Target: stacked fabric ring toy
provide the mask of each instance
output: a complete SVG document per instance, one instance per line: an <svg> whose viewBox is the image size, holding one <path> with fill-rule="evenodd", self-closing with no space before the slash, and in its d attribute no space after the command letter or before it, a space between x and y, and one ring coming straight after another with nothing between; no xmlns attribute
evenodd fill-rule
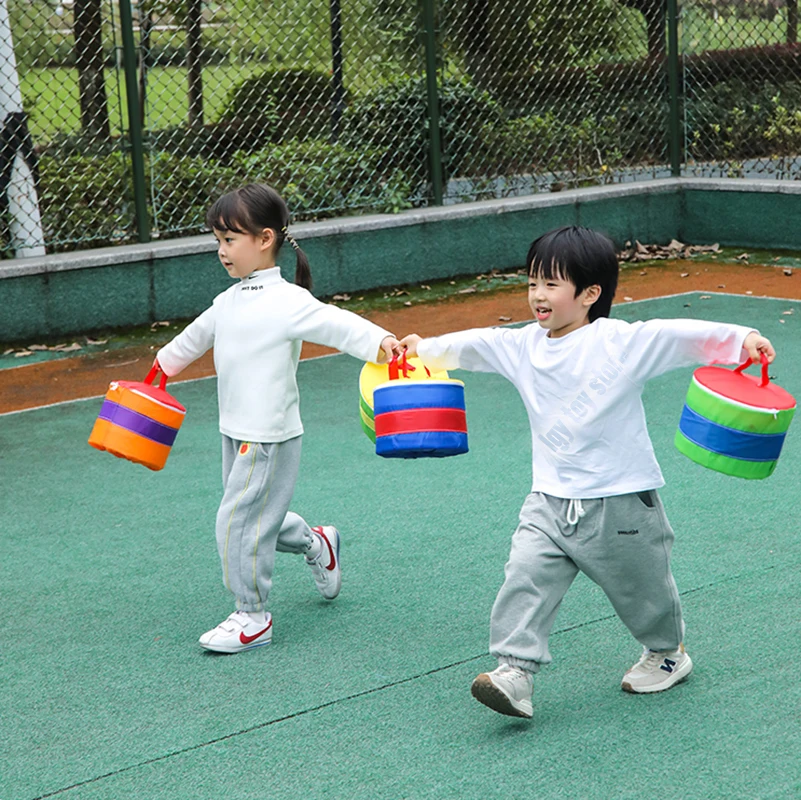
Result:
<svg viewBox="0 0 801 800"><path fill-rule="evenodd" d="M767 358L762 354L762 379L742 373L752 363L751 358L734 370L717 367L701 367L694 372L674 441L678 450L695 462L724 474L749 479L764 479L774 472L797 402L786 390L769 381Z"/></svg>
<svg viewBox="0 0 801 800"><path fill-rule="evenodd" d="M91 446L157 471L163 468L184 418L187 409L165 391L167 376L162 373L158 388L152 384L159 370L153 366L143 382L117 381L111 383L88 441Z"/></svg>
<svg viewBox="0 0 801 800"><path fill-rule="evenodd" d="M396 357L387 365L365 364L360 375L360 417L363 430L375 443L375 454L389 458L447 457L468 452L467 429L463 382L449 378L447 372L430 373L418 358L407 359L405 353L399 361Z"/></svg>

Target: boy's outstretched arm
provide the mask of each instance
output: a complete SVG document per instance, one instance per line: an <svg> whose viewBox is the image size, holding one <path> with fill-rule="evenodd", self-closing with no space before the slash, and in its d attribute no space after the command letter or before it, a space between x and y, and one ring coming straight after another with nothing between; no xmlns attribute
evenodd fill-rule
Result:
<svg viewBox="0 0 801 800"><path fill-rule="evenodd" d="M743 349L746 350L752 361L758 364L761 359L761 353L767 357L768 363L772 363L776 355L774 348L769 340L755 331L751 331L745 339L743 343Z"/></svg>
<svg viewBox="0 0 801 800"><path fill-rule="evenodd" d="M418 344L423 338L416 334L410 334L400 340L400 347L406 349L406 353L408 357L413 357L417 355L417 348Z"/></svg>

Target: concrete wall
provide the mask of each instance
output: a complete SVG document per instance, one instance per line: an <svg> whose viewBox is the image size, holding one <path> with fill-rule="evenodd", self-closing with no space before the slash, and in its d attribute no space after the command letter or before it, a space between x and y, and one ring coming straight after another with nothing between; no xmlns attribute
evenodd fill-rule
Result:
<svg viewBox="0 0 801 800"><path fill-rule="evenodd" d="M521 268L529 243L538 235L559 225L578 224L603 230L621 246L627 240L666 244L672 238L695 244L718 242L731 246L801 249L801 185L772 181L670 179L405 212L400 214L357 217L294 225L291 230L309 256L317 296L479 273L490 269ZM215 240L210 234L183 239L0 262L0 341L11 342L29 337L89 332L96 329L192 317L208 306L214 296L231 284L217 260ZM287 246L281 253L285 277L292 280L295 258Z"/></svg>

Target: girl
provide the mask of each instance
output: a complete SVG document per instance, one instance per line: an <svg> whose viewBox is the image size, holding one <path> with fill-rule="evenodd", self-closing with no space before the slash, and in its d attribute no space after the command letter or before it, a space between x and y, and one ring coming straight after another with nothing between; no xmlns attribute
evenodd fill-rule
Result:
<svg viewBox="0 0 801 800"><path fill-rule="evenodd" d="M300 516L288 511L299 467L302 434L296 373L303 340L339 349L361 360L382 362L401 350L395 336L351 312L317 301L310 292L311 276L307 257L287 230L290 214L283 200L271 186L250 184L220 197L207 212L206 223L218 240L218 256L225 270L238 282L216 297L210 307L157 353L156 364L167 376L174 376L213 346L217 376L224 490L216 521L216 536L225 584L236 600L236 611L200 638L200 645L210 651L233 653L270 643L272 635L272 616L266 609L276 550L304 555L321 595L330 601L340 591L340 533L332 526L310 527ZM285 240L296 250L295 286L284 280L275 259Z"/></svg>

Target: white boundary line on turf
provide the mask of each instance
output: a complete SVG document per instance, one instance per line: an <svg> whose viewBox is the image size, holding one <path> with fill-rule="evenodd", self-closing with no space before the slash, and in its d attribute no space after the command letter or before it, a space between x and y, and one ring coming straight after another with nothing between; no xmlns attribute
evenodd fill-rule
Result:
<svg viewBox="0 0 801 800"><path fill-rule="evenodd" d="M105 394L90 396L68 400L0 413L0 418L59 406L103 398ZM711 292L709 297L718 296L753 299L758 300L769 300L793 303L801 303L801 299L793 299L762 295L747 295L743 293ZM625 301L615 304L619 306L628 306L640 303L705 294L702 290L689 290L689 291L656 297ZM170 382L172 386L208 380L217 376L210 375L201 377ZM342 356L346 354L337 352L304 358L302 362ZM512 322L496 327L519 326L521 322Z"/></svg>

